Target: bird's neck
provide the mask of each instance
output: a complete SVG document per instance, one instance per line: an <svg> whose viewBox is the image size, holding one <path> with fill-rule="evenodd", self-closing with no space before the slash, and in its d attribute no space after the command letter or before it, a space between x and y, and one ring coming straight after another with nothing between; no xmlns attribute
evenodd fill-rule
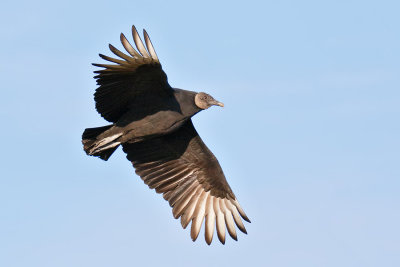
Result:
<svg viewBox="0 0 400 267"><path fill-rule="evenodd" d="M174 94L176 99L180 105L181 110L183 115L186 117L191 117L197 113L202 110L196 105L194 100L197 93L197 92L174 88Z"/></svg>

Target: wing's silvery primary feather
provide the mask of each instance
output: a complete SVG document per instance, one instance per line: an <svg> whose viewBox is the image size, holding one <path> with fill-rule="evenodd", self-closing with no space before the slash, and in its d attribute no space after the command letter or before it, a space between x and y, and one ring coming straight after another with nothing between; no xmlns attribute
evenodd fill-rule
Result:
<svg viewBox="0 0 400 267"><path fill-rule="evenodd" d="M249 220L242 209L225 178L217 160L198 135L193 126L191 119L179 129L172 133L138 143L124 144L123 148L135 168L137 173L150 188L155 189L157 193L162 193L164 197L170 204L174 218L180 218L182 227L186 228L191 221L190 235L193 241L197 239L203 221L205 221L205 239L208 245L212 242L214 228L216 224L217 235L221 243L225 243L226 230L233 239L237 241L236 225L241 232L247 233L241 218L249 222Z"/></svg>

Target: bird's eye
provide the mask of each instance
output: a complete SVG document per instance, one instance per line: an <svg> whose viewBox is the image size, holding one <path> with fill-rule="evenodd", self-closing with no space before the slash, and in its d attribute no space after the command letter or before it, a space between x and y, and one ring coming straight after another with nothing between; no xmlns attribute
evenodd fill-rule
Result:
<svg viewBox="0 0 400 267"><path fill-rule="evenodd" d="M204 96L205 101L207 98L207 96Z"/></svg>

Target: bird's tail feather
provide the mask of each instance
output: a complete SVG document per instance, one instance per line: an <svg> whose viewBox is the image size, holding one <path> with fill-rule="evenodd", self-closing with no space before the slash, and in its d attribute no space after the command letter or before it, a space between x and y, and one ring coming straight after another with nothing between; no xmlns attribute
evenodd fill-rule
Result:
<svg viewBox="0 0 400 267"><path fill-rule="evenodd" d="M83 132L82 137L82 143L84 147L85 152L89 155L95 156L99 157L104 160L108 160L108 159L112 154L119 146L121 143L115 140L122 135L122 133L109 136L102 138L97 137L104 132L112 127L114 125L109 125L107 126L92 128L88 128Z"/></svg>

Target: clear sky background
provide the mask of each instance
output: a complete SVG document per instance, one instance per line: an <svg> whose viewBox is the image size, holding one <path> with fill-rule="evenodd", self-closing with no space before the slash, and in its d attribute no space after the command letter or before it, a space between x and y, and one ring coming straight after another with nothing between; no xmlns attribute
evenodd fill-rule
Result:
<svg viewBox="0 0 400 267"><path fill-rule="evenodd" d="M399 1L336 1L114 1L5 1L0 10L1 151L0 160L0 266L14 267L145 266L333 266L386 266L400 266L400 34ZM96 87L90 63L101 62L98 53L110 55L108 42L120 47L119 32L129 35L131 24L147 29L172 86L209 93L226 104L225 108L213 108L196 115L194 124L205 142L218 158L232 188L252 222L246 225L249 235L238 234L239 242L228 239L224 247L215 239L210 247L205 244L203 230L195 244L190 240L190 231L181 229L180 222L174 219L168 203L145 186L120 150L107 162L85 155L80 144L83 128L106 125L94 109L93 93Z"/></svg>

